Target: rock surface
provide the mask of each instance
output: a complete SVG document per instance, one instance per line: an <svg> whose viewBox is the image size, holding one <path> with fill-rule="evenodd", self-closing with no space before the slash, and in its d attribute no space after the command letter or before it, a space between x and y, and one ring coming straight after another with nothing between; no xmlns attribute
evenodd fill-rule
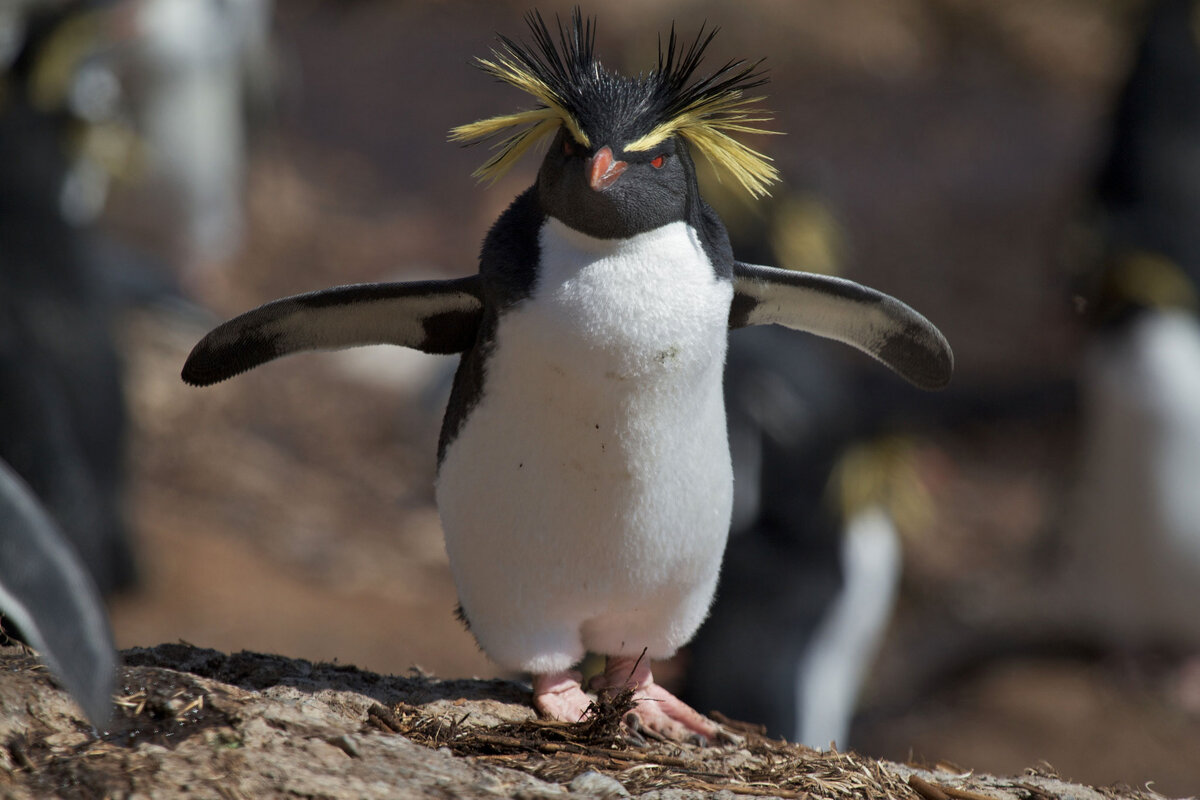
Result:
<svg viewBox="0 0 1200 800"><path fill-rule="evenodd" d="M1121 788L1095 789L1067 783L1044 771L1008 779L930 771L850 754L819 752L763 738L752 730L738 729L731 742L706 748L654 742L633 743L619 725L620 708L601 709L597 724L561 725L536 720L525 686L508 681L438 680L425 675L383 676L352 667L243 652L231 655L183 644L125 650L116 712L109 730L97 735L36 659L19 648L0 648L0 796L7 798L218 798L553 797L691 798L695 797L938 798L1021 800L1156 798L1154 793Z"/></svg>

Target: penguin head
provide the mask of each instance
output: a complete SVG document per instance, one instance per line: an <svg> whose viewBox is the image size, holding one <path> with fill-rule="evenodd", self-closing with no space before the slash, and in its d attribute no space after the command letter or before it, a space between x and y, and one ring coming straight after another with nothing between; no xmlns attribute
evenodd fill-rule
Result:
<svg viewBox="0 0 1200 800"><path fill-rule="evenodd" d="M766 82L757 65L732 60L708 77L694 78L704 52L717 31L701 32L690 46L680 45L673 28L654 70L631 77L608 71L594 55L594 21L584 19L576 8L569 28L559 22L557 42L537 11L526 16L535 41L528 47L501 36L503 47L489 60L478 61L486 72L533 95L540 102L536 108L460 126L450 133L453 141L471 142L505 134L495 147L496 154L474 174L492 181L507 171L534 142L550 140L537 180L538 195L545 213L586 234L600 238L623 238L688 217L700 206L692 153L695 149L754 196L761 196L779 175L767 157L733 139L730 133L770 133L756 126L770 118L764 111L750 107L762 98L744 96L745 92Z"/></svg>
<svg viewBox="0 0 1200 800"><path fill-rule="evenodd" d="M670 137L646 152L628 151L620 134L597 138L598 145L583 145L562 127L551 144L538 173L537 184L539 197L544 211L573 228L596 238L625 238L687 217L698 192L693 164L686 146L678 137Z"/></svg>

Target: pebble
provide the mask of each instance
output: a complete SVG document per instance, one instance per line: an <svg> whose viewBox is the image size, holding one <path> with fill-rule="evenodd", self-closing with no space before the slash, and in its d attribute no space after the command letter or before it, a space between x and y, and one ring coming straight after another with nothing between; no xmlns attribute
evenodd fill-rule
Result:
<svg viewBox="0 0 1200 800"><path fill-rule="evenodd" d="M592 797L601 798L630 797L629 793L620 782L613 778L594 771L588 771L576 776L570 783L568 788L572 791Z"/></svg>

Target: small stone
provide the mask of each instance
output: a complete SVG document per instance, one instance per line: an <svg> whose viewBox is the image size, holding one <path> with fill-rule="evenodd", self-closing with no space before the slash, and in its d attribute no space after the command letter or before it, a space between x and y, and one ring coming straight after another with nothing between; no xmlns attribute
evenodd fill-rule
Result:
<svg viewBox="0 0 1200 800"><path fill-rule="evenodd" d="M489 774L483 774L477 778L472 788L476 790L499 796L507 794L505 785L497 778L493 775Z"/></svg>
<svg viewBox="0 0 1200 800"><path fill-rule="evenodd" d="M598 798L630 797L629 793L620 782L613 778L594 771L587 771L577 776L570 782L569 787L571 791Z"/></svg>
<svg viewBox="0 0 1200 800"><path fill-rule="evenodd" d="M340 749L352 758L359 758L361 755L356 741L347 734L342 735L331 738L327 740L328 743Z"/></svg>

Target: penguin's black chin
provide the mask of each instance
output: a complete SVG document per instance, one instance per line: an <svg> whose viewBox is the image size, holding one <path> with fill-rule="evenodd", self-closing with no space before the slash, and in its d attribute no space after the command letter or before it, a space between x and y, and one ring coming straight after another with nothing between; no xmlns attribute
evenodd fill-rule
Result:
<svg viewBox="0 0 1200 800"><path fill-rule="evenodd" d="M620 160L611 145L605 145L590 154L576 153L563 145L567 134L563 131L545 157L535 185L542 211L578 231L598 239L628 238L685 217L686 181L676 185L661 179L664 173L647 173L636 161ZM597 136L600 141L613 139Z"/></svg>

